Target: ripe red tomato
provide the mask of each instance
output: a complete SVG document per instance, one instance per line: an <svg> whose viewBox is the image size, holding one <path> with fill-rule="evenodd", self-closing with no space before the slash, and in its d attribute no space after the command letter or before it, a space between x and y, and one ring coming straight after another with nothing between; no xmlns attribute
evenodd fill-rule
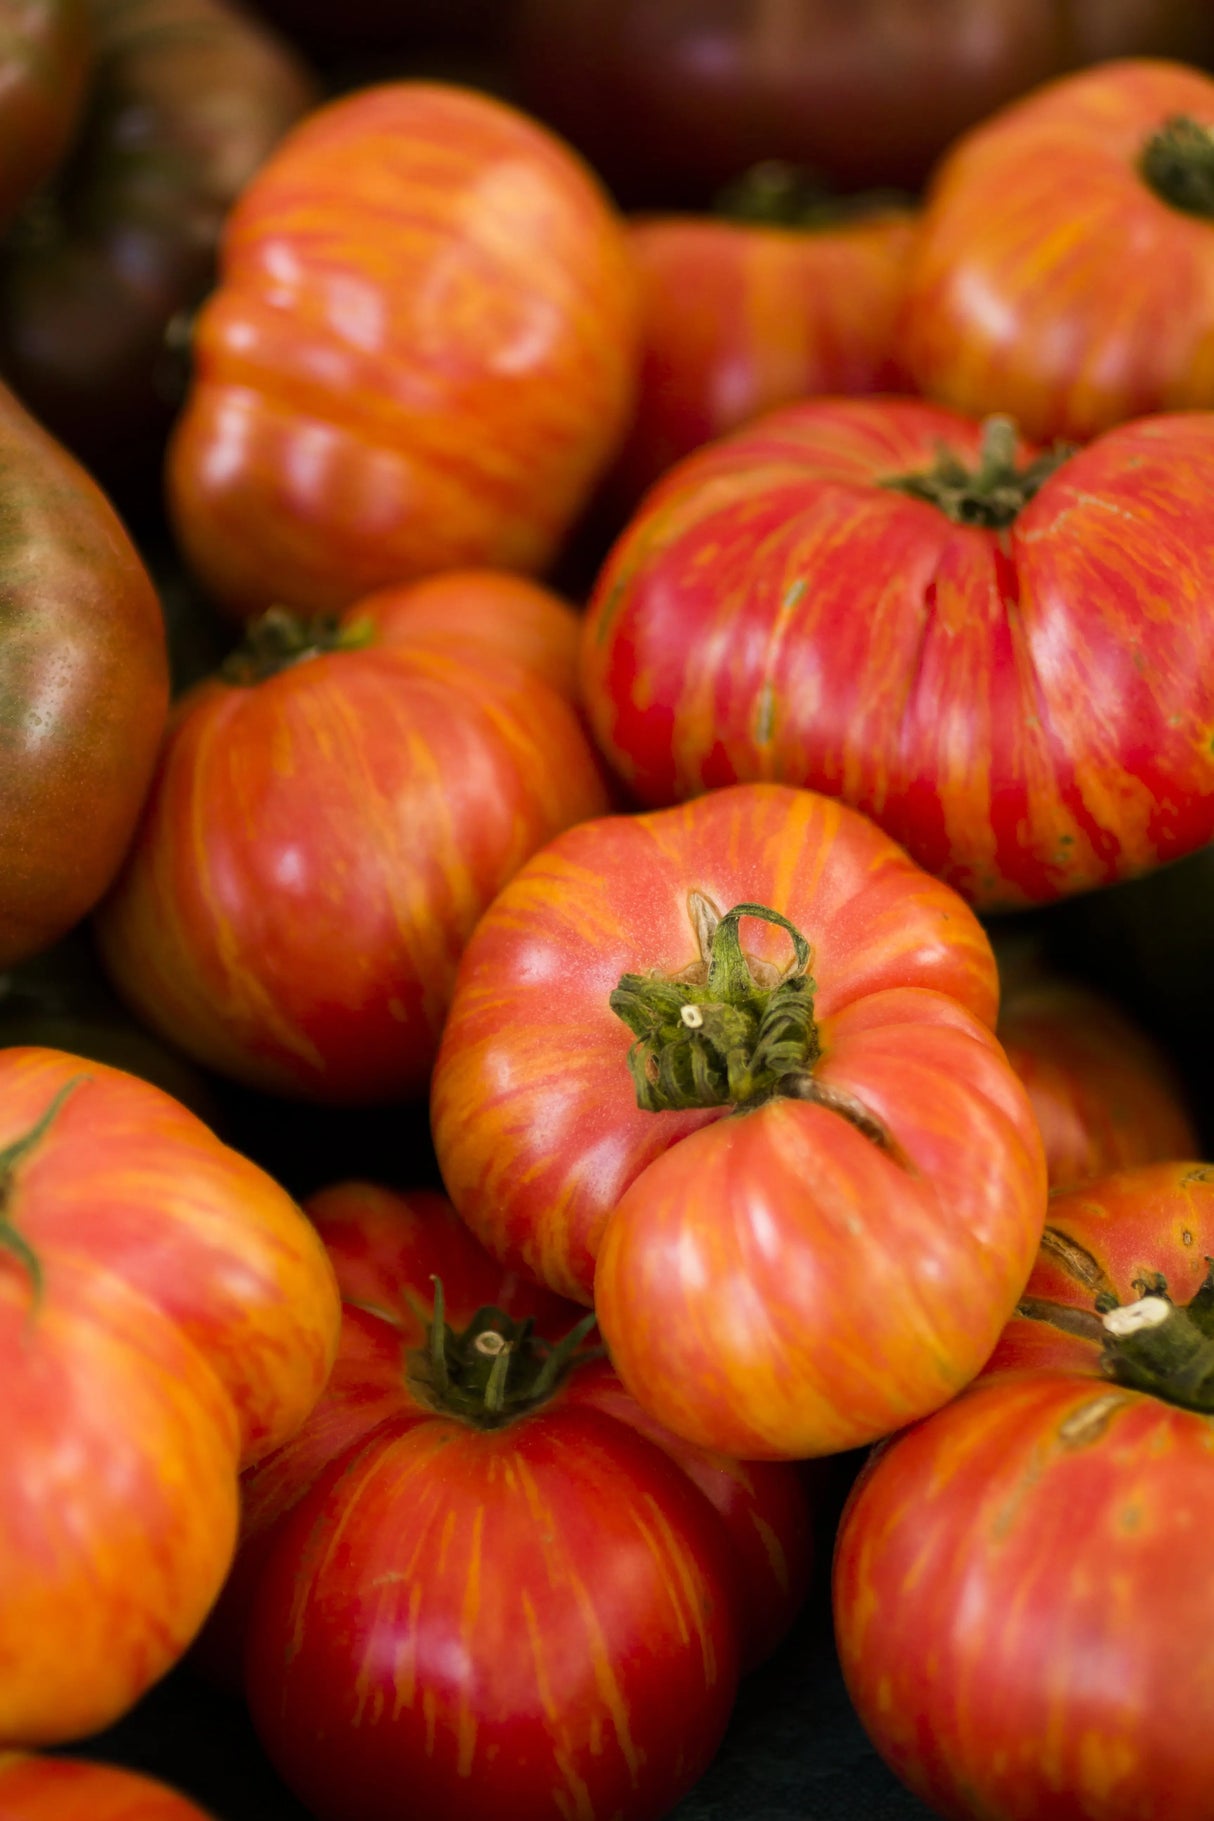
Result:
<svg viewBox="0 0 1214 1821"><path fill-rule="evenodd" d="M848 216L843 212L803 223L671 215L637 219L630 230L642 284L642 353L636 413L612 476L614 492L629 505L678 458L772 408L815 393L855 394L905 389L905 378L894 352L894 326L900 307L915 219L907 208L890 204Z"/></svg>
<svg viewBox="0 0 1214 1821"><path fill-rule="evenodd" d="M1010 411L1028 437L1086 439L1133 415L1214 405L1214 159L1214 80L1203 72L1168 62L1126 60L1051 83L987 121L960 140L936 172L910 268L901 345L911 375L925 394L966 412Z"/></svg>
<svg viewBox="0 0 1214 1821"><path fill-rule="evenodd" d="M209 1821L203 1810L161 1781L127 1769L86 1760L0 1753L0 1821L103 1821Z"/></svg>
<svg viewBox="0 0 1214 1821"><path fill-rule="evenodd" d="M216 599L244 616L278 603L306 614L339 610L370 589L446 568L482 563L528 572L545 569L622 435L635 380L637 287L623 223L581 161L547 130L504 102L450 85L405 81L355 91L311 112L248 183L226 223L218 288L198 316L193 343L193 382L170 447L167 476L170 508L186 556Z"/></svg>
<svg viewBox="0 0 1214 1821"><path fill-rule="evenodd" d="M1214 609L1214 413L1184 413L1122 425L1056 466L1015 445L1007 422L978 423L916 399L813 400L785 408L686 459L648 497L612 551L596 583L582 641L582 686L595 734L608 758L645 803L666 803L739 780L774 778L836 794L873 816L923 865L985 910L1047 901L1148 870L1214 839L1214 684L1207 661Z"/></svg>
<svg viewBox="0 0 1214 1821"><path fill-rule="evenodd" d="M788 1626L806 1586L809 1529L804 1486L795 1469L698 1457L645 1419L602 1359L549 1350L585 1313L492 1262L443 1198L347 1182L307 1204L333 1258L346 1302L340 1356L325 1394L298 1437L245 1477L243 1546L208 1639L222 1662L241 1649L253 1720L277 1768L315 1814L330 1821L388 1821L406 1788L419 1813L466 1821L490 1809L506 1821L561 1821L572 1812L660 1817L707 1766L730 1711L740 1655L763 1655Z"/></svg>
<svg viewBox="0 0 1214 1821"><path fill-rule="evenodd" d="M574 707L546 679L567 672L577 629L573 609L530 584L489 572L459 573L365 598L329 627L278 616L255 627L243 652L180 701L144 817L121 875L95 920L100 950L113 981L143 1021L199 1060L248 1084L334 1103L383 1102L424 1092L462 945L487 902L535 847L570 823L602 812L608 801L602 774Z"/></svg>
<svg viewBox="0 0 1214 1821"><path fill-rule="evenodd" d="M165 631L156 595L140 557L105 497L77 463L36 424L11 393L0 386L0 464L5 475L5 529L0 570L0 970L46 947L86 915L117 869L146 792L165 723L169 689Z"/></svg>
<svg viewBox="0 0 1214 1821"><path fill-rule="evenodd" d="M993 955L978 922L949 888L920 871L873 823L828 798L773 784L716 791L673 811L588 821L554 840L525 864L484 915L464 955L433 1081L432 1120L437 1156L453 1202L490 1249L596 1308L612 1361L635 1399L678 1435L739 1457L798 1457L854 1447L945 1401L980 1368L1027 1277L1045 1213L1045 1166L1027 1098L993 1037L996 979Z"/></svg>
<svg viewBox="0 0 1214 1821"><path fill-rule="evenodd" d="M0 1747L77 1739L112 1722L176 1661L199 1629L231 1564L238 1522L237 1472L293 1434L317 1400L335 1355L340 1310L333 1270L315 1231L281 1189L159 1089L113 1069L53 1050L0 1049L0 1365L6 1390L5 1448L0 1455Z"/></svg>
<svg viewBox="0 0 1214 1821"><path fill-rule="evenodd" d="M1193 1157L1200 1149L1180 1073L1164 1050L1109 997L1076 981L1044 972L1004 983L996 1029L1008 1059L1025 1086L1044 1141L1051 1189L1067 1188L1111 1171L1156 1161Z"/></svg>
<svg viewBox="0 0 1214 1821"><path fill-rule="evenodd" d="M0 174L0 227L7 230L21 205L34 195L55 170L77 130L94 51L92 20L86 0L21 0L4 8L2 58L3 80L0 84L0 138L5 154Z"/></svg>
<svg viewBox="0 0 1214 1821"><path fill-rule="evenodd" d="M1214 1521L1214 1438L1209 1358L1214 1322L1214 1168L1173 1162L1122 1172L1053 1199L1041 1254L1020 1306L982 1377L955 1402L874 1453L857 1482L839 1528L834 1573L834 1606L840 1657L852 1701L880 1754L938 1815L964 1821L979 1813L993 1821L1164 1821L1207 1813L1214 1758L1209 1716L1214 1687L1214 1584L1204 1569L1205 1540Z"/></svg>
<svg viewBox="0 0 1214 1821"><path fill-rule="evenodd" d="M171 362L165 337L173 320L194 309L211 286L220 227L237 195L287 128L319 100L320 87L291 48L248 9L220 0L88 0L87 7L58 2L58 12L82 12L93 57L87 93L72 151L31 205L29 231L12 234L0 250L0 372L40 421L134 510L159 493L159 465L176 395L166 383ZM48 6L21 6L23 18Z"/></svg>

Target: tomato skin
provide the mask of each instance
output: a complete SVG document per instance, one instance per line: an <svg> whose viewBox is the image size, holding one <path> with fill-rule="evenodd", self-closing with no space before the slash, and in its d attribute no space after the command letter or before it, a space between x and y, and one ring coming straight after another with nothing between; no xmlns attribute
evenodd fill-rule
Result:
<svg viewBox="0 0 1214 1821"><path fill-rule="evenodd" d="M573 610L551 601L555 637L518 633L518 663L508 653L515 586L478 571L464 579L465 592L487 604L503 627L495 643L471 640L472 618L451 613L445 636L436 632L427 598L415 639L409 588L383 591L351 607L343 623L374 629L369 644L314 656L249 687L213 677L180 700L142 823L118 881L95 920L100 951L112 981L143 1021L204 1063L251 1085L337 1104L380 1102L424 1093L461 948L486 903L534 848L569 823L602 813L608 800L602 772L574 708L526 663L532 648L545 664L567 664ZM440 604L461 586L452 576L436 586Z"/></svg>
<svg viewBox="0 0 1214 1821"><path fill-rule="evenodd" d="M78 1821L86 1813L90 1821L209 1821L203 1809L159 1780L117 1766L76 1759L44 1757L15 1753L0 1755L0 1821Z"/></svg>
<svg viewBox="0 0 1214 1821"><path fill-rule="evenodd" d="M893 347L915 222L910 210L893 207L817 228L780 227L690 215L637 218L630 229L642 285L642 352L636 414L612 476L616 494L633 506L643 491L689 451L750 421L768 409L814 394L859 394L907 389Z"/></svg>
<svg viewBox="0 0 1214 1821"><path fill-rule="evenodd" d="M1214 406L1214 246L1208 221L1174 207L1156 195L1136 169L1144 142L1172 116L1214 119L1214 79L1202 71L1162 61L1132 59L1103 66L1048 84L970 132L947 155L936 172L910 266L900 346L919 390L964 412L1010 411L1029 438L1083 440L1135 415Z"/></svg>
<svg viewBox="0 0 1214 1821"><path fill-rule="evenodd" d="M226 222L219 284L195 325L193 383L168 451L168 501L183 551L215 599L240 616L280 603L305 613L339 610L370 589L442 569L482 564L533 573L545 569L623 433L634 387L637 299L625 228L591 174L562 142L508 104L442 83L394 82L354 92L313 111L248 184Z"/></svg>
<svg viewBox="0 0 1214 1821"><path fill-rule="evenodd" d="M0 1355L6 1389L6 1442L0 1468L0 1745L47 1745L82 1737L111 1723L173 1665L201 1624L229 1568L236 1540L239 1429L232 1403L211 1366L171 1318L85 1256L44 1256L42 1302L34 1309L25 1268L6 1251L0 1259Z"/></svg>
<svg viewBox="0 0 1214 1821"><path fill-rule="evenodd" d="M0 67L4 71L0 98L0 140L6 151L0 178L0 226L7 228L18 209L55 170L78 124L92 62L93 34L86 0L10 0L0 13Z"/></svg>
<svg viewBox="0 0 1214 1821"><path fill-rule="evenodd" d="M141 559L105 496L79 465L37 425L12 394L0 385L0 461L4 471L6 528L0 592L0 969L45 949L89 911L118 868L149 783L166 718L169 689L165 632L157 598Z"/></svg>
<svg viewBox="0 0 1214 1821"><path fill-rule="evenodd" d="M202 1642L205 1664L227 1678L242 1655L245 1691L261 1738L279 1771L316 1815L365 1821L397 1814L404 1786L421 1812L468 1821L490 1803L508 1821L582 1814L659 1818L707 1766L731 1709L740 1662L766 1654L791 1621L808 1581L808 1501L795 1469L723 1461L685 1448L637 1409L603 1359L581 1359L549 1400L488 1431L427 1406L409 1376L409 1355L424 1343L438 1275L448 1323L459 1330L486 1301L516 1317L531 1313L543 1337L558 1340L583 1312L490 1259L444 1197L423 1191L406 1197L370 1183L343 1182L308 1202L347 1297L339 1358L324 1396L299 1434L245 1477L242 1541L235 1569Z"/></svg>
<svg viewBox="0 0 1214 1821"><path fill-rule="evenodd" d="M1005 1053L1027 1090L1044 1141L1051 1189L1069 1188L1085 1180L1134 1165L1193 1156L1200 1148L1180 1076L1166 1052L1110 998L1076 981L1046 976L1004 990L996 1029Z"/></svg>
<svg viewBox="0 0 1214 1821"><path fill-rule="evenodd" d="M166 332L174 315L194 309L213 280L215 248L227 209L284 131L319 99L320 87L289 46L246 12L212 0L90 0L87 23L94 53L88 91L73 149L36 205L37 232L15 238L0 256L0 372L41 422L77 454L93 474L136 504L132 481L158 486L158 467L173 406L165 390Z"/></svg>
<svg viewBox="0 0 1214 1821"><path fill-rule="evenodd" d="M960 1820L979 1811L993 1821L1061 1820L1080 1812L1096 1821L1146 1821L1205 1812L1214 1757L1207 1720L1214 1691L1214 1594L1191 1562L1214 1512L1214 1445L1209 1417L1113 1383L1098 1369L1099 1340L1023 1314L1013 1318L984 1375L954 1403L875 1452L853 1489L838 1535L834 1573L835 1627L845 1678L861 1719L884 1759L938 1814ZM1133 1301L1139 1274L1161 1270L1177 1303L1195 1294L1214 1243L1214 1195L1209 1166L1171 1163L1120 1172L1052 1201L1046 1238L1025 1297L1091 1316L1094 1294L1104 1286Z"/></svg>
<svg viewBox="0 0 1214 1821"><path fill-rule="evenodd" d="M48 1049L0 1049L0 1149L30 1130L60 1092L74 1082L37 1147L23 1160L11 1202L14 1221L35 1252L78 1257L126 1281L195 1342L223 1384L238 1414L242 1466L279 1444L298 1427L321 1393L336 1350L340 1311L334 1272L314 1231L290 1197L253 1163L224 1146L200 1120L152 1085L101 1064Z"/></svg>
<svg viewBox="0 0 1214 1821"><path fill-rule="evenodd" d="M1202 533L1214 460L1214 413L1183 413L1121 425L1062 463L1004 531L953 523L939 508L881 485L883 478L931 468L943 441L967 463L978 460L978 423L914 399L812 401L784 408L683 461L652 491L611 552L596 583L583 633L581 682L594 734L609 761L645 804L664 804L737 781L773 778L835 794L874 817L923 865L986 911L1042 903L1142 872L1200 847L1214 836L1214 691L1207 676L1204 604L1214 589L1214 555Z"/></svg>

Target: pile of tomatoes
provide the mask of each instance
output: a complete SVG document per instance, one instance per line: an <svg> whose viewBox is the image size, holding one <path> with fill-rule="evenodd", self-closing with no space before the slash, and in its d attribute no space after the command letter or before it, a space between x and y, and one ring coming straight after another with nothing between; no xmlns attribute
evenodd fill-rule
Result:
<svg viewBox="0 0 1214 1821"><path fill-rule="evenodd" d="M1214 42L1204 6L786 5L577 1L385 11L207 0L41 0L0 45L0 379L0 1356L10 1409L0 1465L0 1817L201 1821L193 1797L105 1759L105 1736L172 1672L239 1702L274 1773L317 1821L662 1821L702 1782L751 1673L778 1662L819 1591L852 1708L882 1761L927 1810L960 1821L1208 1821L1214 1619L1205 1541L1214 1518L1214 1191L1205 1028L1214 1000L1206 899L1214 807Z"/></svg>

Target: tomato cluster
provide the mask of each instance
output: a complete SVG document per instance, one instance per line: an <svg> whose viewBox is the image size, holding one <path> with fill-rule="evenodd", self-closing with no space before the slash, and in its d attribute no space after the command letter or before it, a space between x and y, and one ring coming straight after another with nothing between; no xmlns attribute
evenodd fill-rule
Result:
<svg viewBox="0 0 1214 1821"><path fill-rule="evenodd" d="M38 0L0 42L0 466L0 1348L9 1417L0 1475L0 1819L206 1820L193 1795L108 1759L112 1730L170 1675L239 1709L275 1787L321 1821L663 1821L707 1783L739 1701L826 1619L851 1713L916 1810L967 1821L1209 1821L1214 1661L1205 1538L1214 1514L1214 1164L1206 1164L1214 971L1202 893L1214 832L1214 39L1206 6L668 0L327 9L299 0Z"/></svg>

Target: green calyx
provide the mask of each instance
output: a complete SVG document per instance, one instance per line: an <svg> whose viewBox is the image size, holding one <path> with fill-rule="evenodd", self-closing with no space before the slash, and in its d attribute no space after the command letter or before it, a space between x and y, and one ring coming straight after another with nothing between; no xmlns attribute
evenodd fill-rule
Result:
<svg viewBox="0 0 1214 1821"><path fill-rule="evenodd" d="M225 682L238 687L253 687L284 670L312 658L338 652L363 648L372 642L373 629L369 621L356 621L346 624L333 615L306 618L281 607L272 607L248 625L242 642L223 662L218 673Z"/></svg>
<svg viewBox="0 0 1214 1821"><path fill-rule="evenodd" d="M1214 1415L1214 1259L1207 1258L1208 1274L1194 1297L1186 1306L1172 1303L1164 1279L1156 1274L1135 1282L1139 1300L1122 1306L1112 1294L1102 1294L1095 1303L1103 1326L1102 1371L1117 1383L1155 1395L1189 1410Z"/></svg>
<svg viewBox="0 0 1214 1821"><path fill-rule="evenodd" d="M878 190L840 197L813 170L774 158L753 165L718 193L713 204L713 214L738 223L812 232L838 228L875 216L912 208L908 195L894 190Z"/></svg>
<svg viewBox="0 0 1214 1821"><path fill-rule="evenodd" d="M1071 446L1059 444L1020 467L1016 460L1016 430L1011 418L993 415L984 421L978 465L969 469L951 449L940 444L934 465L930 469L882 478L878 484L934 506L955 523L994 529L1006 528L1073 450Z"/></svg>
<svg viewBox="0 0 1214 1821"><path fill-rule="evenodd" d="M16 1225L14 1219L13 1200L18 1168L44 1138L67 1098L86 1077L75 1076L62 1086L34 1125L21 1136L0 1150L0 1252L6 1252L24 1268L32 1288L34 1310L40 1304L44 1288L41 1264L37 1254Z"/></svg>
<svg viewBox="0 0 1214 1821"><path fill-rule="evenodd" d="M418 1400L436 1412L456 1417L480 1429L498 1428L547 1402L575 1364L601 1356L602 1348L586 1349L582 1345L597 1320L592 1311L554 1346L533 1334L533 1318L517 1319L492 1305L480 1308L465 1329L457 1333L446 1321L442 1280L435 1278L434 1306L425 1344L409 1356L407 1370L409 1385Z"/></svg>
<svg viewBox="0 0 1214 1821"><path fill-rule="evenodd" d="M781 1091L783 1082L808 1075L820 1052L813 1012L815 985L808 972L811 945L783 915L759 904L739 904L722 916L702 893L690 894L689 908L702 959L679 976L624 974L611 994L610 1007L637 1037L627 1056L639 1106L646 1111L755 1105ZM781 927L792 937L793 959L783 973L747 958L740 943L741 918L754 917Z"/></svg>
<svg viewBox="0 0 1214 1821"><path fill-rule="evenodd" d="M1139 171L1145 182L1160 199L1182 212L1206 219L1214 219L1214 129L1186 116L1175 116L1166 121L1145 143L1139 156Z"/></svg>

